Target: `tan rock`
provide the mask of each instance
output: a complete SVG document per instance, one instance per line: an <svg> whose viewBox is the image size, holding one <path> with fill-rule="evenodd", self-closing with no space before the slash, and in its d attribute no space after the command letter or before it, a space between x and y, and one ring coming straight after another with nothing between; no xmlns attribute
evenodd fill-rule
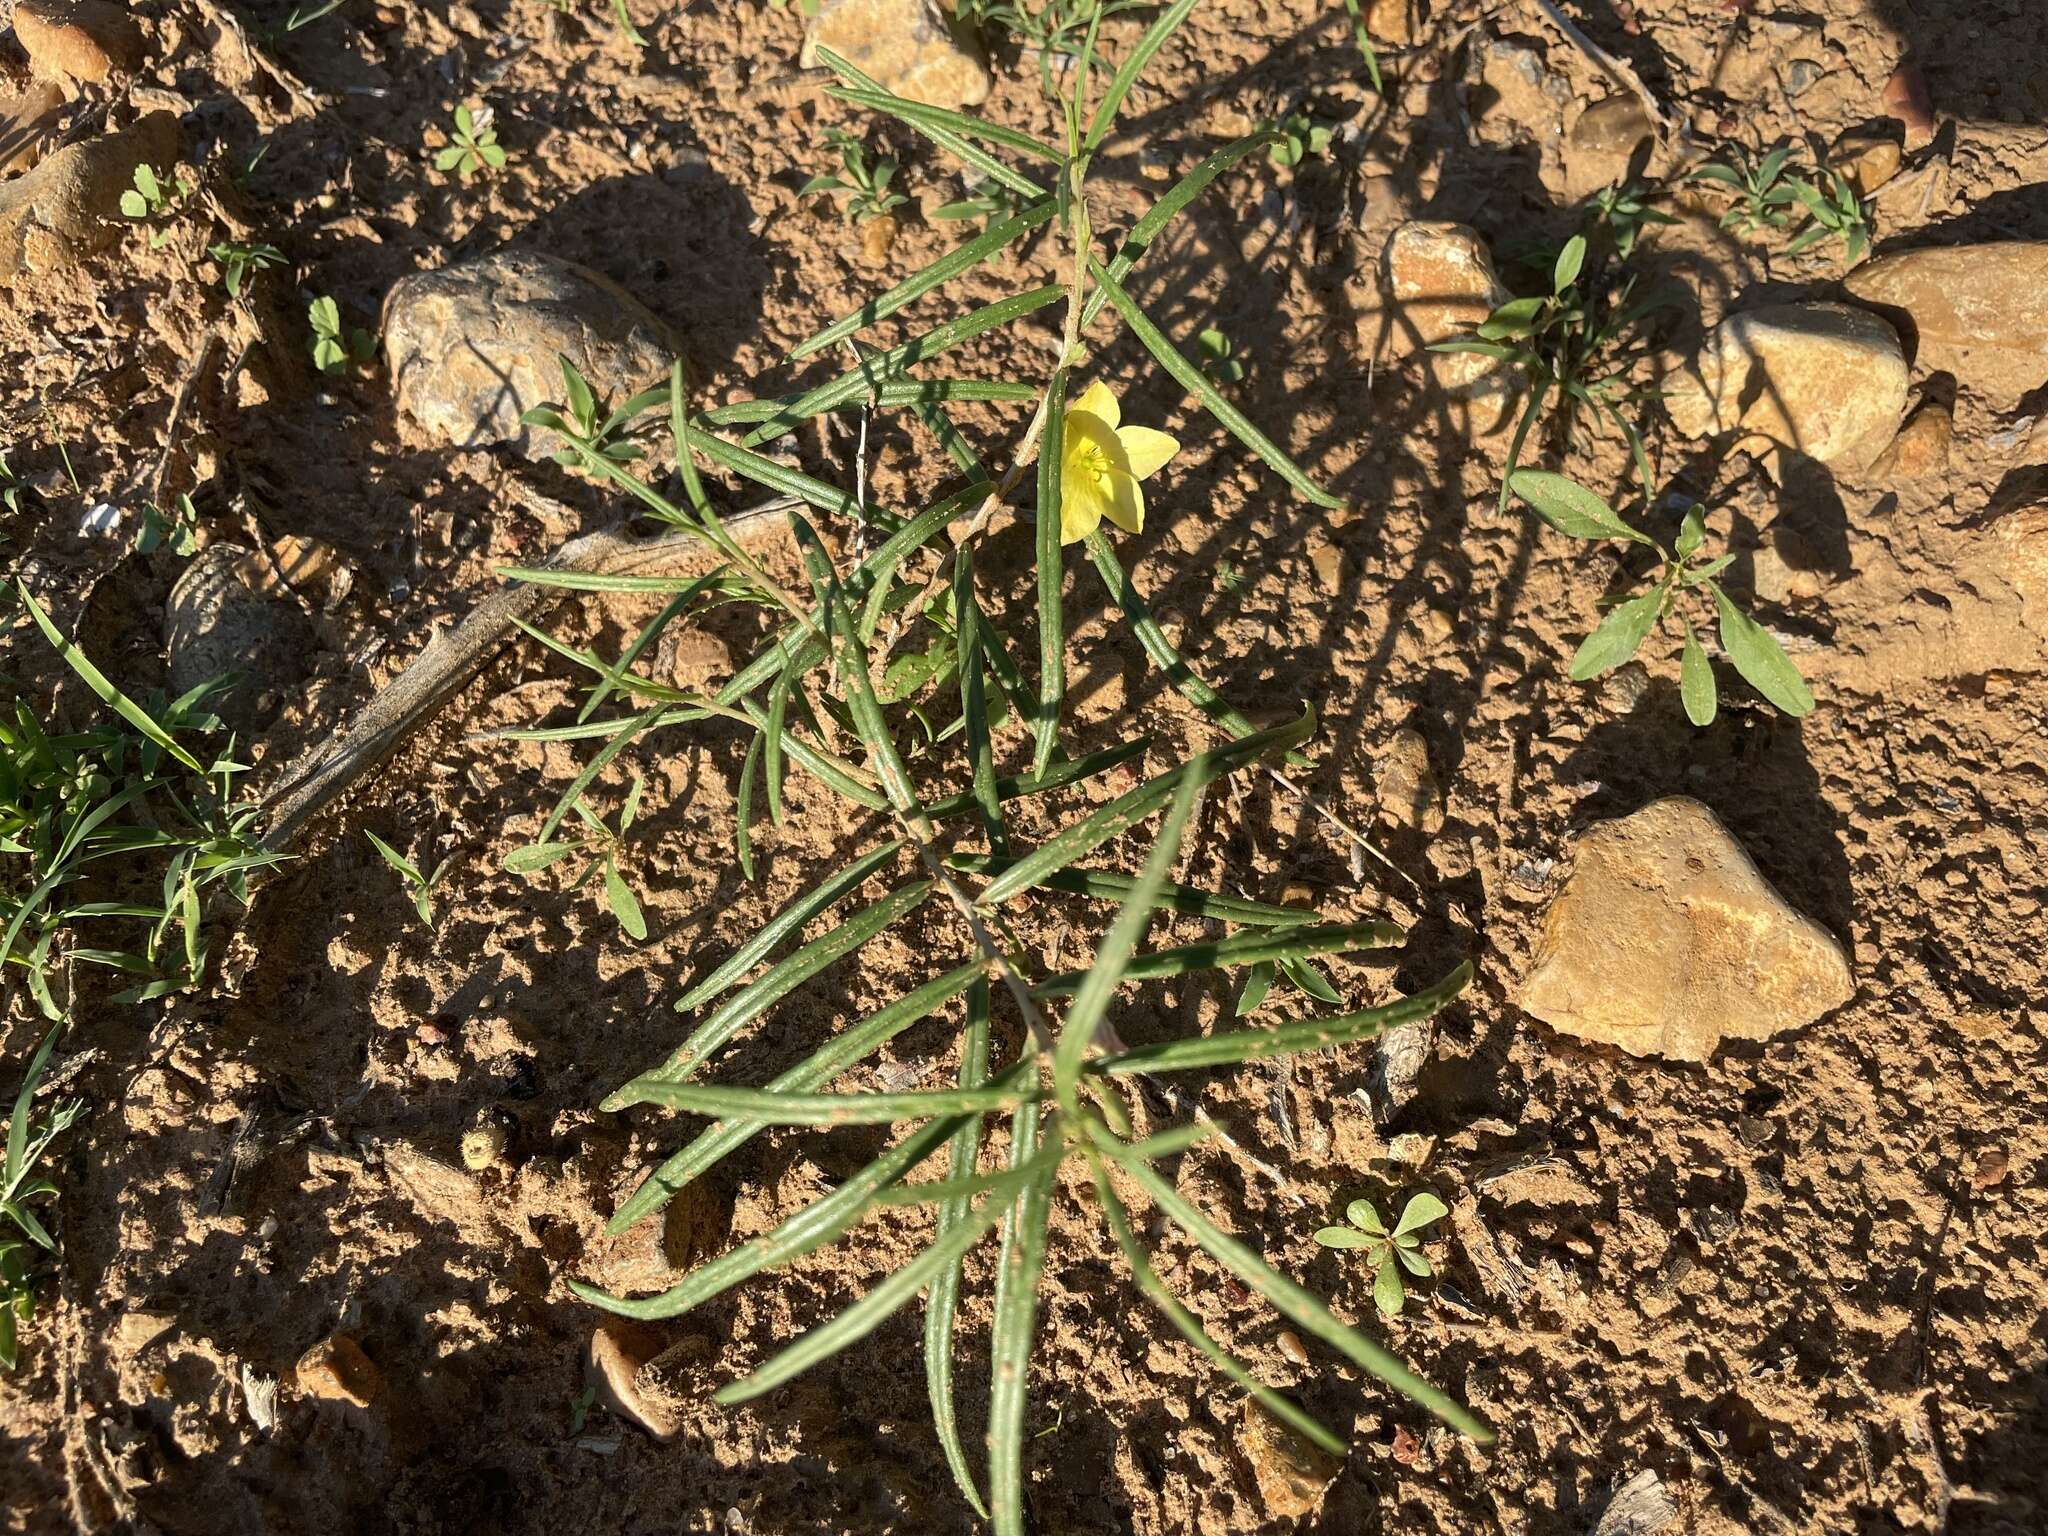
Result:
<svg viewBox="0 0 2048 1536"><path fill-rule="evenodd" d="M62 124L65 99L61 90L53 82L31 82L20 91L0 95L0 178L31 170L41 159L45 146L52 140Z"/></svg>
<svg viewBox="0 0 2048 1536"><path fill-rule="evenodd" d="M298 1361L294 1373L298 1389L309 1397L367 1408L375 1401L382 1388L381 1374L353 1337L337 1332L310 1348Z"/></svg>
<svg viewBox="0 0 2048 1536"><path fill-rule="evenodd" d="M586 1382L611 1412L641 1427L660 1441L671 1440L681 1427L680 1412L668 1393L644 1389L640 1378L647 1367L662 1355L661 1337L652 1330L622 1318L610 1317L600 1322L594 1330L586 1356Z"/></svg>
<svg viewBox="0 0 2048 1536"><path fill-rule="evenodd" d="M1381 258L1382 286L1390 306L1387 317L1395 350L1403 354L1467 334L1512 296L1497 278L1485 240L1471 227L1450 222L1410 221L1398 225L1389 236ZM1440 388L1464 398L1511 396L1516 390L1515 378L1492 359L1477 354L1435 353L1428 358L1431 372Z"/></svg>
<svg viewBox="0 0 2048 1536"><path fill-rule="evenodd" d="M1871 130L1852 128L1839 135L1830 151L1829 164L1850 182L1860 197L1869 198L1893 178L1901 167L1903 155L1902 147L1896 136Z"/></svg>
<svg viewBox="0 0 2048 1536"><path fill-rule="evenodd" d="M943 108L973 107L987 98L992 79L977 47L929 0L824 0L806 38L801 62L805 68L819 67L818 48L834 52L897 95Z"/></svg>
<svg viewBox="0 0 2048 1536"><path fill-rule="evenodd" d="M1818 554L1799 532L1780 521L1766 529L1752 559L1752 584L1759 599L1781 606L1816 599L1827 585L1827 575Z"/></svg>
<svg viewBox="0 0 2048 1536"><path fill-rule="evenodd" d="M1264 1511L1270 1519L1295 1520L1312 1514L1319 1506L1328 1487L1343 1467L1339 1460L1266 1411L1254 1400L1245 1400L1240 1445L1252 1469Z"/></svg>
<svg viewBox="0 0 2048 1536"><path fill-rule="evenodd" d="M1443 793L1431 769L1426 739L1412 728L1397 731L1382 750L1375 765L1376 798L1381 814L1398 826L1430 834L1440 829L1444 818Z"/></svg>
<svg viewBox="0 0 2048 1536"><path fill-rule="evenodd" d="M873 266L886 262L894 246L899 230L898 222L894 215L885 213L864 221L860 227L862 259Z"/></svg>
<svg viewBox="0 0 2048 1536"><path fill-rule="evenodd" d="M116 73L132 73L141 67L145 54L144 32L124 7L102 0L17 0L13 16L15 31L35 73L45 78L72 80L88 84L102 83Z"/></svg>
<svg viewBox="0 0 2048 1536"><path fill-rule="evenodd" d="M251 551L238 562L235 573L248 587L266 597L288 599L296 594L324 610L334 608L352 587L353 574L338 550L325 542L289 533L271 541L267 551Z"/></svg>
<svg viewBox="0 0 2048 1536"><path fill-rule="evenodd" d="M125 1310L115 1324L111 1336L111 1341L120 1355L130 1357L140 1354L177 1324L178 1317L174 1312L137 1307Z"/></svg>
<svg viewBox="0 0 2048 1536"><path fill-rule="evenodd" d="M1786 904L1710 809L1691 798L1671 796L1626 817L1598 824L1577 839L1575 866L1546 917L1542 939L1517 999L1524 1010L1560 1031L1640 1055L1704 1062L1726 1038L1764 1039L1809 1023L1848 1000L1854 990L1847 959L1827 931Z"/></svg>
<svg viewBox="0 0 2048 1536"><path fill-rule="evenodd" d="M667 328L621 287L586 267L535 253L502 250L477 259L404 278L394 285L383 308L382 332L400 409L439 441L461 448L508 442L528 458L543 459L560 448L553 434L521 425L523 412L565 395L558 355L574 363L600 398L615 404L666 377L677 350Z"/></svg>
<svg viewBox="0 0 2048 1536"><path fill-rule="evenodd" d="M1874 476L1880 479L1918 480L1944 474L1948 470L1953 433L1953 416L1949 408L1939 404L1925 405L1909 419L1873 469Z"/></svg>
<svg viewBox="0 0 2048 1536"><path fill-rule="evenodd" d="M131 187L135 165L146 162L162 167L177 158L178 120L168 112L152 112L126 129L69 145L49 155L29 173L0 184L0 282L10 283L25 271L37 274L65 269L82 256L105 249L120 239L127 221L119 214L119 196Z"/></svg>
<svg viewBox="0 0 2048 1536"><path fill-rule="evenodd" d="M1567 195L1577 199L1617 183L1627 172L1637 148L1654 134L1655 127L1641 101L1632 94L1621 94L1590 104L1575 120L1568 135L1565 162Z"/></svg>
<svg viewBox="0 0 2048 1536"><path fill-rule="evenodd" d="M1667 385L1666 405L1675 426L1691 437L1736 430L1762 435L1821 462L1856 471L1867 468L1890 443L1904 409L1908 372L1897 334L1881 317L1837 303L1805 303L1769 306L1728 316L1707 336L1698 356Z"/></svg>
<svg viewBox="0 0 2048 1536"><path fill-rule="evenodd" d="M1374 41L1396 47L1406 47L1415 45L1424 35L1427 16L1423 0L1369 0L1365 15L1367 31Z"/></svg>
<svg viewBox="0 0 2048 1536"><path fill-rule="evenodd" d="M1959 381L2004 407L2048 381L2048 241L2004 241L1970 245L1930 247L1880 258L1850 272L1845 283L1851 294L1869 304L1905 313L1916 342L1916 366L1952 372Z"/></svg>

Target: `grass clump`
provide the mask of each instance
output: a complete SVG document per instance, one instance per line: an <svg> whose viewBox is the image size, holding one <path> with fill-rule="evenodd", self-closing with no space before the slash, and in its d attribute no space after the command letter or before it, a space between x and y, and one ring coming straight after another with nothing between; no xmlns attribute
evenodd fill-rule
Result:
<svg viewBox="0 0 2048 1536"><path fill-rule="evenodd" d="M1143 311L1124 283L1162 229L1216 178L1276 141L1257 131L1201 160L1113 245L1090 227L1086 178L1140 72L1196 2L1166 5L1113 70L1097 51L1101 21L1127 7L1095 3L1031 11L1072 54L1053 141L896 97L828 51L838 97L906 124L1018 199L1018 211L791 349L796 362L853 344L856 365L793 392L694 412L679 362L659 398L637 398L608 435L594 414L546 407L530 419L556 432L584 472L620 487L654 520L711 557L704 577L596 576L531 567L506 574L565 587L653 592L666 601L616 662L542 636L597 680L575 723L509 732L526 739L602 741L518 861L539 861L605 765L666 729L720 718L747 733L736 789L734 861L749 879L756 816L784 824L786 776L803 771L863 819L857 853L735 945L676 1002L686 1026L671 1052L603 1100L607 1112L650 1107L698 1121L611 1218L613 1232L654 1216L680 1190L766 1130L872 1124L898 1127L887 1147L829 1192L655 1296L626 1296L571 1282L594 1306L645 1319L680 1315L884 1216L925 1233L919 1254L717 1395L723 1403L748 1402L871 1335L919 1294L933 1426L964 1497L1007 1536L1023 1531L1030 1385L1056 1205L1098 1220L1138 1289L1239 1388L1327 1450L1344 1442L1233 1359L1157 1271L1130 1207L1142 1200L1299 1327L1465 1434L1490 1439L1486 1425L1181 1195L1172 1169L1214 1126L1161 1118L1146 1091L1178 1075L1346 1046L1445 1007L1470 982L1469 964L1376 1006L1350 1007L1314 960L1401 944L1394 924L1338 921L1172 880L1183 834L1208 786L1264 771L1312 741L1316 712L1258 730L1182 657L1123 568L1113 544L1167 504L1175 439L1133 420L1087 365L1107 339L1081 339L1106 316L1295 494L1320 507L1342 506L1220 393L1209 375ZM1139 761L1151 743L1128 727L1085 749L1074 737L1067 697L1068 551L1079 545L1111 612L1215 738L1115 794L1059 809L1093 778ZM770 456L782 439L829 410L909 409L957 469L956 487L919 511L899 511ZM870 942L915 919L932 972L860 1019L848 1020L764 1083L724 1076L725 1049L809 980L855 967ZM1134 1047L1120 1033L1126 987L1219 985L1231 974L1289 978L1328 1011ZM883 348L854 338L1041 228L1056 232L1066 253L1060 281L994 301ZM653 681L633 666L661 632L713 603L750 605L769 620L767 641L717 690L696 693ZM960 1429L954 1373L964 1255L990 1237L998 1243L983 1457L971 1457ZM1034 382L953 378L929 366L960 342L1056 307L1064 316L1046 376ZM803 560L802 587L784 587L729 532L704 483L699 462L775 495ZM941 1089L877 1092L844 1083L914 1025L950 1030L954 1082ZM977 546L1014 501L1032 524L1036 565L1023 624L977 569ZM1083 970L1055 971L1040 945L1069 922L1075 898L1114 909ZM1029 422L989 460L949 414L956 401L1028 404ZM1199 916L1215 926L1202 942L1148 946L1156 912ZM672 473L606 451L616 436L666 437ZM853 554L835 559L817 528L822 515L854 525Z"/></svg>
<svg viewBox="0 0 2048 1536"><path fill-rule="evenodd" d="M19 1327L33 1319L38 1251L54 1254L57 1245L33 1206L57 1198L58 1186L37 1170L49 1145L85 1112L83 1100L60 1101L40 1118L34 1112L35 1093L64 1024L60 1023L46 1034L23 1076L7 1126L4 1159L0 1164L0 1366L12 1372L19 1362Z"/></svg>

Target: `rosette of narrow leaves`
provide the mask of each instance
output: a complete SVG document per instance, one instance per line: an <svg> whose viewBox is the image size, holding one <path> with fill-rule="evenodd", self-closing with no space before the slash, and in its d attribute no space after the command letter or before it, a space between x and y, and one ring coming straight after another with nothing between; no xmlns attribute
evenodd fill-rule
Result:
<svg viewBox="0 0 2048 1536"><path fill-rule="evenodd" d="M1167 224L1212 183L1276 141L1256 132L1197 163L1115 243L1099 249L1087 217L1086 175L1141 70L1196 4L1167 4L1112 71L1095 51L1106 6L1086 0L1058 142L894 96L826 50L839 98L902 121L1006 196L976 236L797 344L789 363L852 351L854 363L782 393L693 412L682 375L608 413L565 371L566 402L528 417L561 438L567 462L621 489L668 534L699 543L712 569L697 576L612 578L524 568L519 579L660 595L664 606L616 661L533 631L596 681L578 720L516 735L603 743L544 822L532 849L545 849L605 766L678 726L739 730L734 859L750 879L756 814L783 823L785 775L800 770L849 805L864 849L803 891L682 993L680 1039L600 1106L695 1117L610 1222L623 1231L771 1127L895 1126L885 1149L828 1192L654 1296L623 1296L571 1282L592 1304L635 1317L674 1317L834 1241L861 1241L864 1223L885 1212L927 1234L917 1255L719 1394L742 1403L870 1336L921 1293L934 1428L964 1495L1005 1534L1023 1531L1031 1376L1055 1212L1084 1190L1140 1291L1235 1383L1327 1449L1342 1442L1233 1359L1156 1271L1127 1208L1143 1200L1305 1331L1464 1432L1484 1438L1485 1426L1180 1194L1173 1169L1207 1127L1151 1124L1144 1080L1356 1045L1445 1007L1470 981L1466 965L1405 996L1355 1009L1316 962L1403 942L1387 923L1345 923L1167 879L1202 788L1306 746L1315 713L1260 731L1199 674L1163 631L1100 528L1081 541L1111 605L1160 676L1197 708L1215 743L1065 816L1053 815L1065 791L1143 758L1149 742L1130 728L1085 751L1066 734L1067 553L1059 542L1063 409L1083 356L1110 343L1089 328L1107 316L1222 426L1307 501L1341 506L1221 394L1201 366L1151 320L1126 283ZM907 409L961 473L958 487L914 512L803 471L768 450L826 411ZM731 1050L812 981L860 967L872 944L914 921L929 968L878 1008L799 1045L793 1061L764 1078L733 1072ZM1127 1047L1116 1023L1142 989L1281 976L1316 1004L1300 1017ZM714 601L750 605L768 618L764 639L726 681L699 694L671 687L636 666L656 632ZM861 337L1041 230L1065 241L1065 278L871 345ZM954 1371L963 1255L984 1239L998 1244L983 1457L970 1456L959 1429ZM1060 342L1041 382L966 379L932 366L958 347L1056 306L1065 312ZM787 507L808 590L785 587L725 526L703 477L707 467ZM1028 595L990 589L975 565L976 539L1013 497L1031 509L1039 558ZM958 1036L952 1084L899 1092L864 1087L883 1048L917 1027ZM1023 935L1048 931L1078 899L1114 909L1085 971L1042 965ZM1019 403L1032 417L1008 444L975 444L949 413L966 400ZM1214 924L1198 943L1148 944L1158 913ZM836 560L816 528L825 518L856 534ZM995 615L1023 610L1038 621L1023 645ZM1113 867L1132 839L1146 845L1140 874ZM673 471L657 474L649 450L662 437ZM1027 838L1013 812L1034 801Z"/></svg>
<svg viewBox="0 0 2048 1536"><path fill-rule="evenodd" d="M1698 726L1711 724L1718 711L1718 689L1711 664L1694 628L1694 613L1705 603L1717 625L1721 648L1738 673L1767 700L1789 716L1804 716L1816 706L1811 692L1776 639L1737 605L1717 579L1735 557L1727 553L1704 560L1705 509L1695 504L1686 513L1670 548L1629 524L1598 495L1561 474L1521 469L1511 478L1510 487L1554 529L1576 539L1621 541L1655 551L1663 563L1646 588L1614 603L1574 654L1569 675L1581 682L1602 675L1632 658L1667 620L1676 628L1680 644L1681 698L1688 717Z"/></svg>

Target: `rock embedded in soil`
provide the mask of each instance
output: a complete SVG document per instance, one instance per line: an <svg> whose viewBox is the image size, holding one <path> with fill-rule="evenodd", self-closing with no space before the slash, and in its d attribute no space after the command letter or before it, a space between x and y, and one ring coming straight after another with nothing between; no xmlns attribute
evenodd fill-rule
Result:
<svg viewBox="0 0 2048 1536"><path fill-rule="evenodd" d="M1852 128L1839 135L1829 153L1829 164L1850 182L1859 197L1867 198L1873 195L1896 175L1902 163L1902 147L1894 135L1867 129Z"/></svg>
<svg viewBox="0 0 2048 1536"><path fill-rule="evenodd" d="M381 1374L354 1338L345 1333L335 1333L309 1349L298 1361L293 1375L301 1393L318 1400L342 1402L361 1408L370 1407L382 1390Z"/></svg>
<svg viewBox="0 0 2048 1536"><path fill-rule="evenodd" d="M1881 480L1919 480L1943 474L1948 470L1953 433L1953 415L1948 406L1932 403L1924 406L1908 420L1874 468L1874 475Z"/></svg>
<svg viewBox="0 0 2048 1536"><path fill-rule="evenodd" d="M601 402L613 405L666 378L678 349L667 328L619 285L581 265L538 253L504 250L402 279L392 287L383 309L382 333L400 410L442 443L463 449L508 442L529 459L546 459L562 445L553 433L521 424L523 412L565 396L559 356L576 365Z"/></svg>
<svg viewBox="0 0 2048 1536"><path fill-rule="evenodd" d="M17 0L13 15L14 30L35 74L47 79L65 79L87 84L101 84L117 73L130 74L141 68L147 47L143 31L125 7L102 0Z"/></svg>
<svg viewBox="0 0 2048 1536"><path fill-rule="evenodd" d="M1658 800L1625 818L1599 823L1577 838L1573 870L1545 918L1542 938L1517 996L1522 1009L1559 1031L1639 1055L1705 1062L1725 1039L1761 1040L1803 1026L1848 1001L1854 990L1847 960L1829 932L1790 907L1761 875L1748 855L1707 806L1685 796Z"/></svg>
<svg viewBox="0 0 2048 1536"><path fill-rule="evenodd" d="M45 145L53 138L62 124L65 98L55 83L34 80L18 91L0 95L0 178L30 170L39 162Z"/></svg>
<svg viewBox="0 0 2048 1536"><path fill-rule="evenodd" d="M1845 279L1849 293L1865 303L1904 314L1916 343L1916 364L1924 370L1945 370L2002 409L2017 402L2019 397L2048 382L2048 241L2004 241L1920 249L1882 257L1858 268Z"/></svg>
<svg viewBox="0 0 2048 1536"><path fill-rule="evenodd" d="M1891 442L1904 410L1909 372L1897 334L1881 316L1836 303L1799 303L1763 307L1727 316L1707 337L1696 357L1667 382L1666 407L1674 424L1689 437L1703 437L1736 430L1763 435L1820 462L1855 472L1868 468Z"/></svg>
<svg viewBox="0 0 2048 1536"><path fill-rule="evenodd" d="M237 674L234 684L209 698L207 705L243 735L252 734L273 710L275 695L303 676L314 637L299 608L287 601L267 598L252 589L242 577L252 552L238 545L214 542L195 555L172 586L166 607L165 630L170 690L174 697L226 674Z"/></svg>
<svg viewBox="0 0 2048 1536"><path fill-rule="evenodd" d="M586 1355L586 1384L596 1389L600 1399L611 1412L644 1429L658 1441L671 1440L682 1426L678 1406L667 1393L650 1389L652 1382L643 1384L642 1377L663 1352L659 1334L624 1318L605 1318L594 1329Z"/></svg>
<svg viewBox="0 0 2048 1536"><path fill-rule="evenodd" d="M121 193L131 187L135 167L144 162L163 167L176 159L179 142L177 120L168 112L152 112L124 130L101 135L57 150L24 175L0 184L0 282L12 283L24 273L40 274L68 269L79 257L108 248L122 236L126 222L117 211Z"/></svg>
<svg viewBox="0 0 2048 1536"><path fill-rule="evenodd" d="M1409 728L1397 731L1382 750L1375 764L1375 792L1381 814L1399 827L1430 835L1440 829L1444 819L1444 795L1431 769L1427 742L1420 732Z"/></svg>
<svg viewBox="0 0 2048 1536"><path fill-rule="evenodd" d="M820 47L840 56L887 89L912 100L948 109L978 105L988 97L992 78L977 48L931 0L824 0L806 36L801 62L804 68L820 67Z"/></svg>
<svg viewBox="0 0 2048 1536"><path fill-rule="evenodd" d="M1423 36L1426 20L1425 7L1421 0L1369 0L1365 13L1366 28L1375 43L1399 47L1413 46Z"/></svg>
<svg viewBox="0 0 2048 1536"><path fill-rule="evenodd" d="M1641 101L1632 94L1618 94L1590 104L1579 116L1568 133L1565 163L1567 194L1576 199L1615 184L1625 175L1639 146L1654 135L1655 127Z"/></svg>
<svg viewBox="0 0 2048 1536"><path fill-rule="evenodd" d="M1341 1470L1342 1462L1266 1411L1254 1399L1245 1401L1239 1445L1251 1467L1264 1511L1269 1518L1292 1520L1308 1516L1318 1508L1327 1489Z"/></svg>
<svg viewBox="0 0 2048 1536"><path fill-rule="evenodd" d="M1393 229L1382 252L1382 286L1391 304L1392 342L1403 353L1466 335L1512 296L1497 277L1486 242L1475 229L1459 223L1409 220ZM1459 397L1511 396L1515 388L1514 376L1493 359L1473 353L1431 353L1429 368L1439 388Z"/></svg>

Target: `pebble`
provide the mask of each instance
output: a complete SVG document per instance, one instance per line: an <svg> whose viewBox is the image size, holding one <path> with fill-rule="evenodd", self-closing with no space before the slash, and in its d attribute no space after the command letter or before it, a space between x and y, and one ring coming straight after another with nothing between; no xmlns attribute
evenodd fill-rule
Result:
<svg viewBox="0 0 2048 1536"><path fill-rule="evenodd" d="M62 127L65 99L57 85L47 81L32 81L19 91L0 95L0 178L31 170L41 159L45 147Z"/></svg>
<svg viewBox="0 0 2048 1536"><path fill-rule="evenodd" d="M1960 383L1987 396L2001 410L2048 381L2048 242L2015 240L1922 248L1879 258L1856 269L1845 279L1849 293L1865 303L1905 314L1916 341L1916 365L1922 369L1951 371Z"/></svg>
<svg viewBox="0 0 2048 1536"><path fill-rule="evenodd" d="M610 1317L600 1322L593 1332L586 1356L586 1384L596 1389L600 1400L616 1415L643 1428L658 1441L670 1441L682 1426L680 1406L659 1390L651 1367L662 1355L660 1335L625 1318Z"/></svg>
<svg viewBox="0 0 2048 1536"><path fill-rule="evenodd" d="M18 0L13 13L14 34L29 58L32 71L40 77L100 85L116 73L133 73L141 67L147 49L143 31L125 7L102 0Z"/></svg>
<svg viewBox="0 0 2048 1536"><path fill-rule="evenodd" d="M1705 1062L1725 1038L1760 1040L1806 1025L1849 1000L1854 990L1847 959L1831 934L1787 905L1708 806L1687 797L1668 797L1621 819L1599 823L1577 838L1573 871L1547 913L1541 940L1517 996L1523 1010L1564 1033L1616 1046L1634 1055Z"/></svg>
<svg viewBox="0 0 2048 1536"><path fill-rule="evenodd" d="M1391 308L1392 341L1398 351L1410 352L1468 333L1511 296L1496 274L1486 242L1475 229L1459 223L1410 220L1391 231L1381 257L1382 286ZM1478 354L1428 353L1428 366L1439 388L1463 398L1497 397L1505 404L1519 389L1517 377L1494 360Z"/></svg>
<svg viewBox="0 0 2048 1536"><path fill-rule="evenodd" d="M1246 1399L1239 1444L1251 1466L1261 1501L1268 1518L1297 1520L1314 1512L1343 1464L1264 1409L1256 1400Z"/></svg>
<svg viewBox="0 0 2048 1536"><path fill-rule="evenodd" d="M1394 733L1380 753L1375 765L1375 792L1380 813L1397 826L1429 835L1441 829L1444 819L1444 796L1431 768L1427 741L1417 730L1405 728Z"/></svg>
<svg viewBox="0 0 2048 1536"><path fill-rule="evenodd" d="M1904 124L1906 147L1916 148L1931 141L1935 122L1931 96L1924 76L1918 65L1909 59L1899 64L1883 88L1882 101L1886 114Z"/></svg>
<svg viewBox="0 0 2048 1536"><path fill-rule="evenodd" d="M1633 1476L1616 1491L1591 1532L1591 1536L1658 1536L1679 1521L1679 1509L1654 1470L1646 1469Z"/></svg>
<svg viewBox="0 0 2048 1536"><path fill-rule="evenodd" d="M381 1374L353 1337L339 1331L310 1348L296 1363L294 1375L299 1391L315 1399L348 1403L363 1408L371 1406L382 1390Z"/></svg>
<svg viewBox="0 0 2048 1536"><path fill-rule="evenodd" d="M176 1313L139 1307L125 1309L112 1331L112 1341L121 1354L131 1356L139 1354L175 1326L178 1320Z"/></svg>
<svg viewBox="0 0 2048 1536"><path fill-rule="evenodd" d="M2009 1172L2010 1164L2009 1154L2003 1147L1989 1147L1980 1153L1971 1175L1971 1188L1980 1193L1995 1187L2004 1182Z"/></svg>
<svg viewBox="0 0 2048 1536"><path fill-rule="evenodd" d="M1850 182L1860 197L1869 198L1895 177L1901 166L1903 157L1900 141L1890 133L1870 129L1850 128L1837 137L1829 155L1829 164Z"/></svg>
<svg viewBox="0 0 2048 1536"><path fill-rule="evenodd" d="M179 142L177 120L168 112L152 112L124 130L70 144L47 156L29 172L0 184L0 283L12 283L24 272L39 274L64 270L83 256L107 249L122 237L129 222L118 215L119 196L131 186L135 166L145 162L162 168L176 160Z"/></svg>
<svg viewBox="0 0 2048 1536"><path fill-rule="evenodd" d="M1898 335L1884 318L1836 303L1797 303L1761 307L1728 316L1705 339L1698 355L1667 382L1666 410L1680 431L1696 439L1735 430L1762 435L1817 461L1854 472L1868 468L1891 442L1904 410L1909 373Z"/></svg>
<svg viewBox="0 0 2048 1536"><path fill-rule="evenodd" d="M228 673L237 675L230 687L209 697L207 705L244 736L255 732L275 711L277 695L303 675L314 637L302 613L291 602L266 598L249 587L240 575L252 552L241 546L221 542L210 544L193 557L171 588L166 608L165 631L170 689L174 697Z"/></svg>
<svg viewBox="0 0 2048 1536"><path fill-rule="evenodd" d="M1311 1363L1311 1358L1305 1345L1298 1334L1291 1330L1283 1330L1276 1339L1276 1346L1281 1354L1290 1362L1301 1368L1307 1368Z"/></svg>
<svg viewBox="0 0 2048 1536"><path fill-rule="evenodd" d="M1576 200L1619 182L1627 173L1637 148L1654 134L1655 127L1641 101L1632 94L1620 94L1590 104L1577 118L1568 135L1565 162L1567 195Z"/></svg>
<svg viewBox="0 0 2048 1536"><path fill-rule="evenodd" d="M1424 34L1426 18L1423 0L1369 0L1365 14L1366 29L1375 43L1398 47L1414 46Z"/></svg>
<svg viewBox="0 0 2048 1536"><path fill-rule="evenodd" d="M616 405L633 393L665 379L678 350L667 328L619 285L586 267L535 252L501 250L486 256L403 278L391 288L383 309L382 333L400 410L440 443L461 449L506 442L529 459L547 459L561 446L553 433L523 426L522 413L565 394L558 356L568 356L600 399Z"/></svg>
<svg viewBox="0 0 2048 1536"><path fill-rule="evenodd" d="M1873 469L1875 478L1914 480L1925 479L1945 474L1948 468L1953 437L1953 414L1947 406L1930 402L1910 418Z"/></svg>
<svg viewBox="0 0 2048 1536"><path fill-rule="evenodd" d="M823 0L807 34L800 62L806 68L823 67L817 49L829 49L896 94L935 106L952 109L977 105L987 98L993 80L974 42L949 24L947 17L929 0Z"/></svg>

